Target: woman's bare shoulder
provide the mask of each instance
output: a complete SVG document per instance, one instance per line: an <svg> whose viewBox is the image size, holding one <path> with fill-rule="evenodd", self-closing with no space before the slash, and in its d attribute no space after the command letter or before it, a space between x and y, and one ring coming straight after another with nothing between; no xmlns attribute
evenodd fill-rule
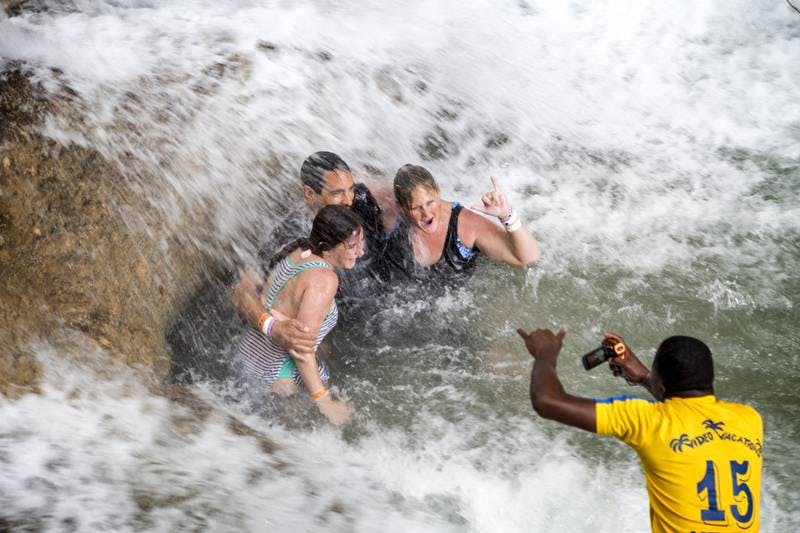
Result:
<svg viewBox="0 0 800 533"><path fill-rule="evenodd" d="M459 235L463 241L474 241L480 235L494 233L496 225L488 218L464 206L459 215L458 226Z"/></svg>
<svg viewBox="0 0 800 533"><path fill-rule="evenodd" d="M338 287L338 275L329 267L320 265L307 268L298 275L298 279L302 284L312 286L319 290L326 289L331 289L335 292ZM317 256L312 255L301 262L308 262L312 261L319 262L323 262L323 260Z"/></svg>

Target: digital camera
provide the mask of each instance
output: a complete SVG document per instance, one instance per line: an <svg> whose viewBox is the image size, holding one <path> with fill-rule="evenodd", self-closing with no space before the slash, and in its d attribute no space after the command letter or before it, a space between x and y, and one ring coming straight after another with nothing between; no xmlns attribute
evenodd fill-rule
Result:
<svg viewBox="0 0 800 533"><path fill-rule="evenodd" d="M621 338L614 336L606 336L603 340L601 346L583 355L582 358L583 367L587 371L615 357L624 357L626 350L625 345Z"/></svg>

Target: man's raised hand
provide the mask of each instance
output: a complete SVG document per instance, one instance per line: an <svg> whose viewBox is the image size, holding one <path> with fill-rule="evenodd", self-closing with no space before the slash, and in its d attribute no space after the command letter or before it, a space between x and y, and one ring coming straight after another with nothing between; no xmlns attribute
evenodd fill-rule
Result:
<svg viewBox="0 0 800 533"><path fill-rule="evenodd" d="M531 356L536 360L551 360L554 364L562 346L564 338L568 330L565 327L561 327L556 334L547 329L538 329L530 333L526 333L522 328L518 329L517 332L524 341L527 349Z"/></svg>

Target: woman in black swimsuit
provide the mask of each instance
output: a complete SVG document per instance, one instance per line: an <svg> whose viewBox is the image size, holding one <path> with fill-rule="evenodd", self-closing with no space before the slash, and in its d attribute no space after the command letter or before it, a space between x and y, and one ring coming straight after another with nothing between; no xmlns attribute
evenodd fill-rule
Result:
<svg viewBox="0 0 800 533"><path fill-rule="evenodd" d="M428 281L444 285L457 285L469 276L474 268L476 257L480 251L494 260L518 267L524 267L536 261L539 255L538 243L508 204L496 181L492 178L493 190L482 197L482 204L466 209L456 202L446 201L440 198L439 188L430 172L421 166L407 164L399 169L394 180L394 194L401 211L394 228L388 236L384 248L384 274L391 281ZM474 211L499 219L499 225Z"/></svg>

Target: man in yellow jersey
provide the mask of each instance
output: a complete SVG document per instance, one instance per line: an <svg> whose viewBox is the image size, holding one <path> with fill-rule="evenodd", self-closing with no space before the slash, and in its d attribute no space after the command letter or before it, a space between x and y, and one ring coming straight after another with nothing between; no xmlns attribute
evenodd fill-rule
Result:
<svg viewBox="0 0 800 533"><path fill-rule="evenodd" d="M649 499L652 532L758 532L763 436L761 416L750 406L716 400L713 388L714 371L711 352L704 343L692 337L674 336L663 340L656 353L650 372L625 345L623 355L610 359L613 372L647 388L657 401L645 400L627 396L596 400L571 395L565 392L556 372L556 362L566 331L563 327L556 333L541 329L528 333L518 330L534 360L530 389L531 402L535 411L543 417L603 435L611 435L630 445L638 454L644 471Z"/></svg>

